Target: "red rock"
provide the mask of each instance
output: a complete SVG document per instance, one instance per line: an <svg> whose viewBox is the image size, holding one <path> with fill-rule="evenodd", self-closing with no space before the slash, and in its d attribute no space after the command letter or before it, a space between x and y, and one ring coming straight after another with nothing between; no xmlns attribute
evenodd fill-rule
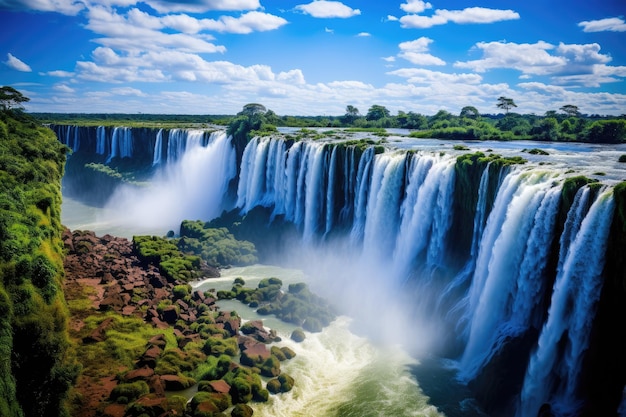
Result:
<svg viewBox="0 0 626 417"><path fill-rule="evenodd" d="M223 380L219 380L215 381L212 381L207 384L210 388L212 392L221 393L228 393L230 390L230 385Z"/></svg>
<svg viewBox="0 0 626 417"><path fill-rule="evenodd" d="M154 374L154 370L148 366L142 368L129 371L123 376L123 380L128 382L132 382L138 380L143 380L148 381Z"/></svg>

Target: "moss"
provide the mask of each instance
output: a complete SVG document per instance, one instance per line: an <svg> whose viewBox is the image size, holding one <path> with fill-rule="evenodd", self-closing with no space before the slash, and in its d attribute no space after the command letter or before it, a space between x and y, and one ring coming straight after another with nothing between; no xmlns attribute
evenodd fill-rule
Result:
<svg viewBox="0 0 626 417"><path fill-rule="evenodd" d="M130 383L123 383L116 386L111 392L109 397L112 401L116 401L122 403L128 403L129 400L133 400L138 398L143 395L147 394L151 391L145 381L137 381ZM125 397L125 402L118 401L121 397Z"/></svg>

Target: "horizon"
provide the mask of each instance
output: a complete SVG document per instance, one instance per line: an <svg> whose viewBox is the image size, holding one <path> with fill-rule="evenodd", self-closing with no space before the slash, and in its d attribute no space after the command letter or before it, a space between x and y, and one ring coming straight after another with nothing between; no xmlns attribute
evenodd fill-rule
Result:
<svg viewBox="0 0 626 417"><path fill-rule="evenodd" d="M183 4L166 0L97 0L88 4L66 0L0 1L0 17L6 30L0 48L0 78L32 100L24 105L27 112L40 113L211 115L235 115L246 103L259 102L279 115L340 117L351 104L364 116L373 104L385 106L393 116L399 111L432 115L443 109L457 115L464 106L475 106L481 114L499 114L496 105L498 96L510 97L518 105L516 113L541 115L569 104L577 106L582 114L616 116L626 113L626 22L621 0L555 2L547 9L539 0L505 5L494 0L456 1L400 0L394 3L316 0L311 2L194 0Z"/></svg>

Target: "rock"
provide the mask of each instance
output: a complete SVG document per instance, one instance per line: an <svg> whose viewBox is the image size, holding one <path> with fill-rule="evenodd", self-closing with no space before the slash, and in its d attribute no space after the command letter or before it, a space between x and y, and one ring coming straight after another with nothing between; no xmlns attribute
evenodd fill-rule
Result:
<svg viewBox="0 0 626 417"><path fill-rule="evenodd" d="M154 346L157 346L163 349L164 349L167 343L165 337L166 336L162 333L152 337L148 342L150 344Z"/></svg>
<svg viewBox="0 0 626 417"><path fill-rule="evenodd" d="M304 331L300 329L296 329L292 332L291 337L291 339L296 342L299 343L305 340L306 337Z"/></svg>
<svg viewBox="0 0 626 417"><path fill-rule="evenodd" d="M255 366L263 362L271 357L271 353L263 343L257 343L241 351L241 357L240 361L242 365L249 366Z"/></svg>
<svg viewBox="0 0 626 417"><path fill-rule="evenodd" d="M208 382L208 387L210 387L211 392L222 393L228 393L230 390L230 385L223 380L218 380L216 381L212 381Z"/></svg>
<svg viewBox="0 0 626 417"><path fill-rule="evenodd" d="M253 414L253 409L249 406L246 404L236 404L231 413L231 417L251 417Z"/></svg>
<svg viewBox="0 0 626 417"><path fill-rule="evenodd" d="M284 355L285 355L286 359L291 359L295 357L296 355L296 353L290 348L285 346L280 348Z"/></svg>
<svg viewBox="0 0 626 417"><path fill-rule="evenodd" d="M144 367L137 369L129 371L122 376L122 380L126 382L133 382L137 380L142 380L146 381L150 379L154 374L154 370L148 366L144 366Z"/></svg>
<svg viewBox="0 0 626 417"><path fill-rule="evenodd" d="M167 306L162 312L161 315L161 319L164 321L169 324L175 324L179 317L178 309L173 305L169 305L171 306Z"/></svg>
<svg viewBox="0 0 626 417"><path fill-rule="evenodd" d="M112 318L107 318L101 322L96 329L94 329L90 335L83 338L83 343L92 343L101 342L106 339L106 332L112 324L113 320Z"/></svg>
<svg viewBox="0 0 626 417"><path fill-rule="evenodd" d="M164 385L166 391L180 391L188 388L191 384L189 379L182 378L177 375L161 375L160 379Z"/></svg>

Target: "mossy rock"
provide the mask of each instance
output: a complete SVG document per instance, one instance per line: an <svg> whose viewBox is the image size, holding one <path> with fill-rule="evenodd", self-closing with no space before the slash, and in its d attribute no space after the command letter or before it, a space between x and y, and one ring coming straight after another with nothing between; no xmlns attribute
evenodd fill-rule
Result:
<svg viewBox="0 0 626 417"><path fill-rule="evenodd" d="M267 382L267 387L268 391L274 394L290 392L292 390L295 382L293 378L287 374L284 373L273 379Z"/></svg>
<svg viewBox="0 0 626 417"><path fill-rule="evenodd" d="M306 338L306 336L303 330L301 329L295 329L291 334L290 338L294 341L298 343L299 343L305 340Z"/></svg>
<svg viewBox="0 0 626 417"><path fill-rule="evenodd" d="M622 156L621 154L618 160L618 162L622 163L626 163L626 154L623 154Z"/></svg>
<svg viewBox="0 0 626 417"><path fill-rule="evenodd" d="M287 358L282 349L277 346L272 346L271 349L271 354L275 356L281 362L286 360Z"/></svg>
<svg viewBox="0 0 626 417"><path fill-rule="evenodd" d="M280 349L284 355L288 360L293 358L297 355L296 354L291 348L284 346L286 347L281 347Z"/></svg>
<svg viewBox="0 0 626 417"><path fill-rule="evenodd" d="M251 417L253 414L253 409L249 406L246 404L237 404L235 406L231 412L231 416L234 417Z"/></svg>
<svg viewBox="0 0 626 417"><path fill-rule="evenodd" d="M134 400L150 392L149 387L146 382L142 380L130 383L124 383L120 384L113 388L109 396L110 400L115 401L119 403L127 403L132 400Z"/></svg>

